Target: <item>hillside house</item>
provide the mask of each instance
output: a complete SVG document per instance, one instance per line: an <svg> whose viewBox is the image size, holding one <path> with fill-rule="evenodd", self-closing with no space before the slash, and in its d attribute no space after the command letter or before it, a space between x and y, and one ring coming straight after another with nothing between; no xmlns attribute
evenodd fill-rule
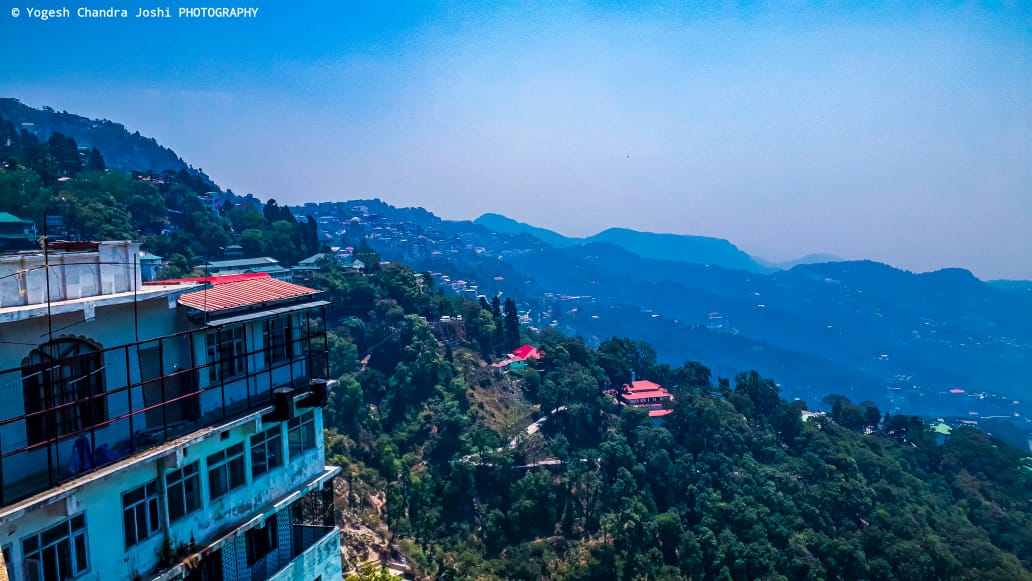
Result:
<svg viewBox="0 0 1032 581"><path fill-rule="evenodd" d="M526 344L512 351L505 359L499 362L492 364L493 367L507 367L514 370L521 370L526 368L529 361L542 359L545 354L536 347Z"/></svg>
<svg viewBox="0 0 1032 581"><path fill-rule="evenodd" d="M280 265L279 261L270 257L257 257L207 262L204 266L206 272L213 275L223 275L265 272L273 278L289 282L292 280L292 270Z"/></svg>
<svg viewBox="0 0 1032 581"><path fill-rule="evenodd" d="M22 219L5 212L0 212L0 251L10 251L38 249L36 232L34 223L30 220Z"/></svg>
<svg viewBox="0 0 1032 581"><path fill-rule="evenodd" d="M674 399L671 393L665 388L651 381L643 380L637 380L623 385L616 395L617 399L621 404L647 410L650 417L656 418L665 416L673 412L668 407Z"/></svg>

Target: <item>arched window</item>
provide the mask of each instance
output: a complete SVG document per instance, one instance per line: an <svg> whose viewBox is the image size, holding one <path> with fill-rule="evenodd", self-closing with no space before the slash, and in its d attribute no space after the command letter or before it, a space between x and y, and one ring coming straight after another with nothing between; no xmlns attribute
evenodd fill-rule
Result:
<svg viewBox="0 0 1032 581"><path fill-rule="evenodd" d="M26 418L27 439L30 445L92 427L106 420L106 405L102 395L104 388L102 355L95 345L85 340L74 338L61 338L45 344L33 350L23 362L22 377L25 413L46 412Z"/></svg>

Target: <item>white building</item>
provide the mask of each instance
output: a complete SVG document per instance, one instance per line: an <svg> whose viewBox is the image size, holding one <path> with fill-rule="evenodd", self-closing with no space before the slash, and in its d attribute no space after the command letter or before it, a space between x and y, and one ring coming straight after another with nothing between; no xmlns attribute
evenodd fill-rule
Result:
<svg viewBox="0 0 1032 581"><path fill-rule="evenodd" d="M137 243L74 243L43 253L0 256L0 545L10 578L16 581L111 580L336 580L341 578L340 542L332 505L332 481L339 469L325 466L321 410L333 382L326 381L326 336L313 316L328 304L315 298L318 291L266 277L170 285L141 285Z"/></svg>

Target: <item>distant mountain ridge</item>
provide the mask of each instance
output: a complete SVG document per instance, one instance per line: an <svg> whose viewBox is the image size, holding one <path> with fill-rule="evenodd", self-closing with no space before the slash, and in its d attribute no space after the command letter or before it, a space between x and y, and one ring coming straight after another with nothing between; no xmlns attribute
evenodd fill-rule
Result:
<svg viewBox="0 0 1032 581"><path fill-rule="evenodd" d="M645 258L699 264L711 264L731 269L765 273L771 270L727 240L703 236L645 232L624 228L611 228L585 238L566 237L553 231L523 223L497 213L487 213L476 219L474 223L495 231L508 234L529 234L557 248L596 243L606 243L614 245Z"/></svg>
<svg viewBox="0 0 1032 581"><path fill-rule="evenodd" d="M0 98L0 117L12 123L17 128L33 134L41 141L46 141L50 135L56 132L73 138L79 146L89 148L95 147L101 152L108 167L129 171L154 172L185 170L195 174L202 173L190 166L173 151L161 145L153 138L143 136L136 132L130 133L124 125L106 120L91 119L66 112L58 112L49 107L38 109L26 105L14 98Z"/></svg>

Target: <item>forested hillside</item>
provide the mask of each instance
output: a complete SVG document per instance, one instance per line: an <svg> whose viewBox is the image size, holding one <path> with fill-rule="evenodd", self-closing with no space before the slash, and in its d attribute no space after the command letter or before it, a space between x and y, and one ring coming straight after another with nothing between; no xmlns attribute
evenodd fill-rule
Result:
<svg viewBox="0 0 1032 581"><path fill-rule="evenodd" d="M51 232L55 237L86 240L141 240L145 249L169 260L163 278L185 276L205 261L221 259L227 245L240 244L244 257L271 256L289 265L319 251L315 221L310 218L300 221L287 209L270 200L263 204L253 197L240 197L222 190L203 175L185 170L155 172L129 171L107 167L106 152L93 148L84 154L74 138L53 132L45 142L39 142L32 133L15 131L14 125L0 117L0 211L32 221L41 235L44 225L44 214L51 216Z"/></svg>
<svg viewBox="0 0 1032 581"><path fill-rule="evenodd" d="M89 150L95 148L104 152L107 165L117 169L155 172L187 170L198 174L173 151L159 144L154 138L142 136L137 132L130 133L124 125L107 120L91 119L63 111L58 112L48 107L37 109L25 105L16 99L0 97L0 117L6 119L17 132L16 137L24 132L39 141L46 141L52 134L57 133L70 137ZM0 150L9 137L0 127Z"/></svg>
<svg viewBox="0 0 1032 581"><path fill-rule="evenodd" d="M832 414L803 422L800 404L783 401L773 380L747 371L732 379L714 378L703 364L691 361L676 368L657 363L651 346L629 339L612 339L591 350L581 340L550 332L512 336L505 305L457 299L436 292L430 278L397 264L379 266L371 255L368 276L347 273L327 261L320 282L338 304L329 322L333 372L342 381L327 410L330 461L346 466L348 508L384 530L421 577L449 579L1032 579L1032 477L1022 453L973 429L959 429L943 441L913 416L883 414L869 402L855 404L842 397L831 397ZM602 391L633 377L661 382L675 393L673 412L657 425L641 410L619 407ZM546 357L525 371L505 371L485 365L522 340L539 345ZM444 332L438 318L462 314L465 340ZM537 433L523 429L539 418Z"/></svg>

